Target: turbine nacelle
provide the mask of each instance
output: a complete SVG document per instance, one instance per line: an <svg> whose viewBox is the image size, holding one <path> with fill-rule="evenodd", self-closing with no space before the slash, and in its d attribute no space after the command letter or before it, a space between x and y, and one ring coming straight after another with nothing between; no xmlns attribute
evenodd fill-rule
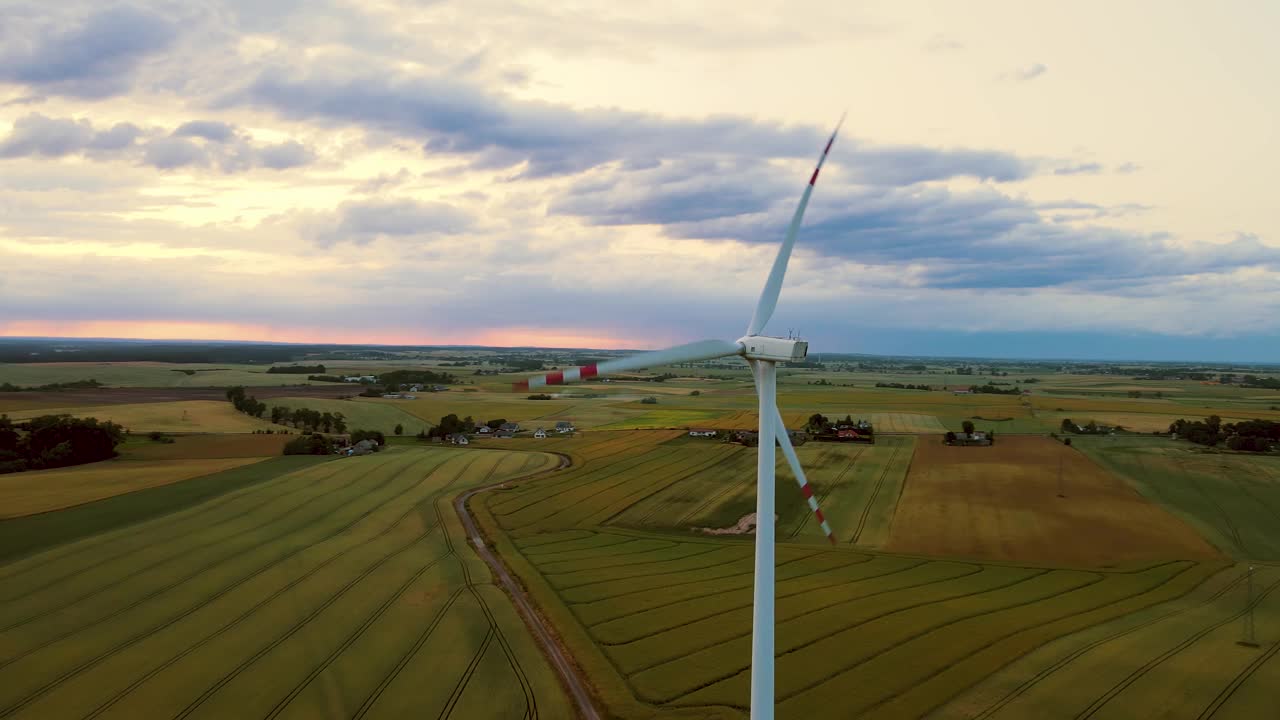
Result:
<svg viewBox="0 0 1280 720"><path fill-rule="evenodd" d="M747 335L736 341L743 348L742 354L746 359L776 362L796 362L804 360L807 355L808 345L807 341L754 335Z"/></svg>

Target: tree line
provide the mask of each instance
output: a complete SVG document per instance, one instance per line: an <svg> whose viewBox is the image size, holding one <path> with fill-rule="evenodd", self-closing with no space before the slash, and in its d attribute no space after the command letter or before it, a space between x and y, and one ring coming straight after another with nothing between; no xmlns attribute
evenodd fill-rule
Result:
<svg viewBox="0 0 1280 720"><path fill-rule="evenodd" d="M300 365L278 366L273 366L266 371L267 374L318 374L323 375L326 371L326 367L322 364L311 366Z"/></svg>
<svg viewBox="0 0 1280 720"><path fill-rule="evenodd" d="M1261 419L1248 420L1237 423L1223 423L1218 415L1210 415L1202 421L1177 420L1169 426L1169 432L1189 441L1208 446L1216 446L1221 443L1231 450L1254 452L1270 452L1280 441L1280 423Z"/></svg>
<svg viewBox="0 0 1280 720"><path fill-rule="evenodd" d="M883 382L877 382L874 387L881 388L903 389L929 391L933 389L932 386L925 384L907 384L895 382L891 382L887 383Z"/></svg>
<svg viewBox="0 0 1280 720"><path fill-rule="evenodd" d="M304 431L310 431L345 433L347 429L347 423L343 413L323 412L307 408L292 408L280 406L271 406L269 416L272 423L291 426ZM238 411L255 418L264 418L268 410L268 406L247 393L243 386L233 386L226 391L226 397Z"/></svg>
<svg viewBox="0 0 1280 720"><path fill-rule="evenodd" d="M81 380L58 383L53 383L37 386L28 387L18 386L8 382L0 384L0 392L46 391L58 391L78 389L88 389L104 387L104 384L93 379Z"/></svg>
<svg viewBox="0 0 1280 720"><path fill-rule="evenodd" d="M0 473L6 473L71 466L108 459L116 456L115 447L123 440L125 432L122 426L109 422L101 422L94 418L77 419L67 415L41 416L17 423L10 420L7 415L0 415Z"/></svg>

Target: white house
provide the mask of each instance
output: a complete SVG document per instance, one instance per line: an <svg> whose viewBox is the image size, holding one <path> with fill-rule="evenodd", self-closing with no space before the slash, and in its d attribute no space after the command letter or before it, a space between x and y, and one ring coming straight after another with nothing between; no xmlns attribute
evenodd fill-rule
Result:
<svg viewBox="0 0 1280 720"><path fill-rule="evenodd" d="M539 428L534 432L534 437L539 439L548 437L546 432L543 428Z"/></svg>
<svg viewBox="0 0 1280 720"><path fill-rule="evenodd" d="M557 421L556 424L555 429L557 433L567 433L576 431L572 421Z"/></svg>
<svg viewBox="0 0 1280 720"><path fill-rule="evenodd" d="M475 431L481 434L489 434L493 431L486 425L480 425Z"/></svg>
<svg viewBox="0 0 1280 720"><path fill-rule="evenodd" d="M694 429L688 432L688 436L693 437L714 437L717 431L711 430Z"/></svg>

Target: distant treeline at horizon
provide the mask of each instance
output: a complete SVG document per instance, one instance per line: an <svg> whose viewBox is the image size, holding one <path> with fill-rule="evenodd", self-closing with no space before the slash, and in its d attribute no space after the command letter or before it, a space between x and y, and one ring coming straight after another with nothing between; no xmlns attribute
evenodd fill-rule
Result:
<svg viewBox="0 0 1280 720"><path fill-rule="evenodd" d="M583 348L553 348L453 345L392 345L313 343L302 344L230 341L197 341L95 338L52 338L0 337L0 363L93 362L139 362L269 364L301 361L398 360L403 353L437 351L500 353L498 358L484 359L512 361L515 354L535 355L548 364L583 364L579 360L597 361L644 351ZM1201 373L1258 369L1274 372L1280 369L1280 363L1238 362L1210 362L1121 360L1004 358L969 356L815 352L809 356L811 365L852 364L873 360L878 364L917 367L922 361L942 366L979 364L1005 367L1048 368L1064 366L1075 372L1094 370L1125 374L1142 374L1152 368L1162 369L1157 375ZM440 361L458 361L457 357L440 357Z"/></svg>

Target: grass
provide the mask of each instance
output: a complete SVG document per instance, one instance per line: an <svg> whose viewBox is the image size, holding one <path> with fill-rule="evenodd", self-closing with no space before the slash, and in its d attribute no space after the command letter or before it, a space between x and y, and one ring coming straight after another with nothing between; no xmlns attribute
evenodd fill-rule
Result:
<svg viewBox="0 0 1280 720"><path fill-rule="evenodd" d="M1124 477L1145 496L1160 503L1187 521L1224 552L1241 559L1280 560L1280 457L1209 451L1201 446L1160 438L1122 437L1082 437L1073 439L1074 446L1101 465Z"/></svg>
<svg viewBox="0 0 1280 720"><path fill-rule="evenodd" d="M66 468L0 475L0 520L57 510L122 494L182 481L262 461L263 457L171 460L113 460Z"/></svg>
<svg viewBox="0 0 1280 720"><path fill-rule="evenodd" d="M81 417L91 417L120 424L133 433L144 433L154 431L182 433L250 433L255 430L275 429L282 430L287 428L238 412L229 402L206 400L126 404L18 411L9 414L14 421L49 414L65 414Z"/></svg>
<svg viewBox="0 0 1280 720"><path fill-rule="evenodd" d="M573 710L517 616L469 551L449 501L458 490L551 467L556 458L540 454L405 448L298 469L172 513L0 565L0 634L0 714L27 717L139 716L204 717L246 716L306 718L336 714L399 718L407 714L569 717Z"/></svg>

